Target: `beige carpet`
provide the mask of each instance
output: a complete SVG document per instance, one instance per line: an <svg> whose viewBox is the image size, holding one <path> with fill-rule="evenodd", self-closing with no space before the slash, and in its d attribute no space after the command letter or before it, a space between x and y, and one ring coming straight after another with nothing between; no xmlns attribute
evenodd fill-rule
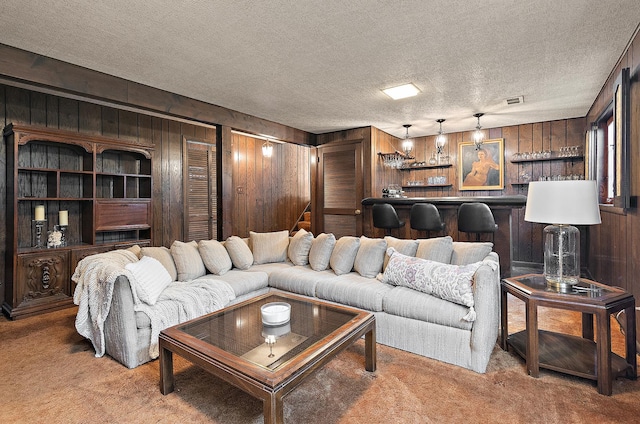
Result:
<svg viewBox="0 0 640 424"><path fill-rule="evenodd" d="M493 422L516 423L615 423L640 421L640 381L621 379L614 381L612 397L597 394L595 382L543 370L537 380L526 375L523 361L512 352L505 352L496 346L486 374L480 374L384 346L378 345L378 370L374 373L365 372L363 356L364 343L359 341L319 371L285 398L285 421L289 423L488 423ZM176 391L166 397L160 394L158 386L158 360L130 370L108 357L95 358L93 349L74 329L75 309L69 309L19 321L10 321L0 317L0 423L262 423L262 404L256 400L176 356ZM580 314L543 310L540 315L541 327L576 334L580 333ZM524 314L521 302L510 299L510 331L521 329ZM612 323L614 352L622 353L622 338L616 324Z"/></svg>

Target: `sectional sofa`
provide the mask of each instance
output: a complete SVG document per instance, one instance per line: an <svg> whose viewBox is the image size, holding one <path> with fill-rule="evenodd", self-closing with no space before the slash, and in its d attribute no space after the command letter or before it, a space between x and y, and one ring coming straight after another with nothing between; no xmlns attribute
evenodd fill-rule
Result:
<svg viewBox="0 0 640 424"><path fill-rule="evenodd" d="M108 355L131 369L158 357L158 334L162 329L272 290L282 290L370 311L376 315L377 342L383 344L484 373L498 335L499 319L499 261L491 243L454 242L449 236L417 240L402 240L394 238L341 237L337 239L331 234L314 235L301 229L291 238L286 231L265 233L251 232L248 238L231 237L223 242L208 240L187 243L175 241L171 247L136 247L89 256L80 262L71 279L77 284L73 299L79 308L75 326L81 334L91 340L96 350L96 356Z"/></svg>

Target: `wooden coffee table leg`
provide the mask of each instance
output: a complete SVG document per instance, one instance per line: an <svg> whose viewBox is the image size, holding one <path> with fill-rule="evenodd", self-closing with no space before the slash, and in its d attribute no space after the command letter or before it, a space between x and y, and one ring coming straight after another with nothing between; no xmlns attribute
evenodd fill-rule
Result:
<svg viewBox="0 0 640 424"><path fill-rule="evenodd" d="M163 347L162 342L160 342L160 350L159 354L160 366L160 389L162 394L166 395L174 391L174 387L173 362L173 353L169 350Z"/></svg>
<svg viewBox="0 0 640 424"><path fill-rule="evenodd" d="M365 368L367 371L374 372L376 369L376 364L377 360L376 355L376 332L375 323L374 323L371 330L365 334Z"/></svg>
<svg viewBox="0 0 640 424"><path fill-rule="evenodd" d="M271 393L269 397L265 398L263 402L264 422L266 424L280 424L284 423L283 404L282 396L280 392L274 392L276 393Z"/></svg>

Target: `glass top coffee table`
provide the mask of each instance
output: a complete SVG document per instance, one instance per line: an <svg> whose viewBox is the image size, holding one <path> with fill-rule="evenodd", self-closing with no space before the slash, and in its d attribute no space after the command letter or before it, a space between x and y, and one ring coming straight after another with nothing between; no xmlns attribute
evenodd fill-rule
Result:
<svg viewBox="0 0 640 424"><path fill-rule="evenodd" d="M159 335L160 362L160 390L165 396L174 390L173 353L178 354L211 373L263 401L264 423L283 423L283 397L302 381L364 335L365 339L365 370L373 372L376 368L376 350L375 317L369 312L278 291L274 291L164 330ZM278 326L267 326L262 323L261 306L272 302L285 302L291 306L290 321Z"/></svg>

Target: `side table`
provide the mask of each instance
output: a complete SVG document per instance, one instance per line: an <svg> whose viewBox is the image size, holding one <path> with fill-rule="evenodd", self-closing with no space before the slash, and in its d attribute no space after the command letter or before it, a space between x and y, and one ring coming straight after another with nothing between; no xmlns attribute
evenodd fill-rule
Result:
<svg viewBox="0 0 640 424"><path fill-rule="evenodd" d="M612 379L622 375L635 380L637 372L635 318L635 302L633 296L621 289L584 279L571 289L563 292L547 286L543 275L530 274L522 276L503 279L501 283L501 348L506 351L509 345L526 360L527 371L533 377L538 377L540 367L597 381L598 392L605 395L612 395ZM570 335L538 329L538 306L577 311L582 313L582 338ZM626 311L627 329L625 333L626 359L611 352L611 334L610 315L622 310ZM507 298L508 293L525 302L526 312L526 330L508 335ZM597 336L594 342L594 315L596 320Z"/></svg>

